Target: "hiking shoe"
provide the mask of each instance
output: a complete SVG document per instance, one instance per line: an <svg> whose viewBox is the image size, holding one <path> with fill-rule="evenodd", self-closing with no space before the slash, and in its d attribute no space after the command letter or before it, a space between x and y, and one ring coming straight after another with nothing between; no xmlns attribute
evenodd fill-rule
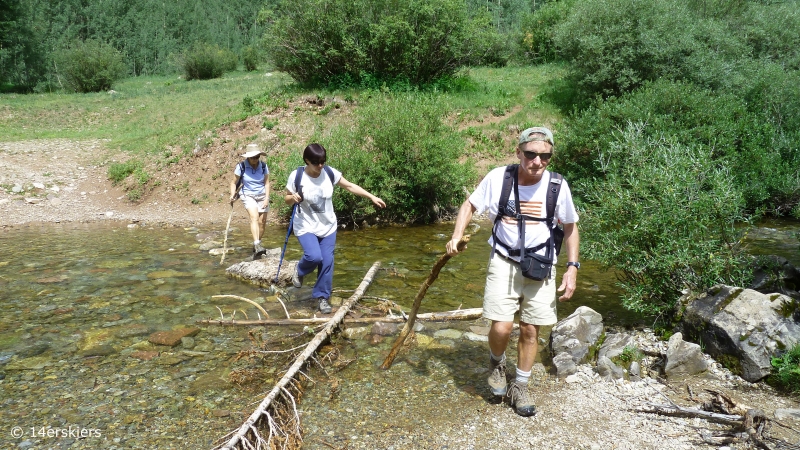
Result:
<svg viewBox="0 0 800 450"><path fill-rule="evenodd" d="M525 417L527 417L535 415L537 411L532 398L528 392L527 385L521 383L513 382L509 388L507 394L510 403L518 415Z"/></svg>
<svg viewBox="0 0 800 450"><path fill-rule="evenodd" d="M332 308L328 300L328 299L323 298L319 298L319 311L324 314L329 314L332 310Z"/></svg>
<svg viewBox="0 0 800 450"><path fill-rule="evenodd" d="M491 374L488 379L488 383L493 394L497 396L502 396L506 395L507 390L506 367L506 359L505 355L500 362L493 360L490 356L490 366Z"/></svg>
<svg viewBox="0 0 800 450"><path fill-rule="evenodd" d="M299 269L296 265L292 278L292 283L295 288L299 288L302 287L303 283L303 276L300 276L298 272Z"/></svg>
<svg viewBox="0 0 800 450"><path fill-rule="evenodd" d="M254 244L253 249L254 251L252 260L253 259L254 260L258 259L266 253L266 249L259 243L260 244Z"/></svg>

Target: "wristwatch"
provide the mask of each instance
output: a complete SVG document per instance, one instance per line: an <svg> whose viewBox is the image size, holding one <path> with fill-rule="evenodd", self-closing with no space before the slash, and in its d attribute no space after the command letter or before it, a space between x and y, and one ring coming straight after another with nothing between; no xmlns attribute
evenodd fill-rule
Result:
<svg viewBox="0 0 800 450"><path fill-rule="evenodd" d="M569 261L571 262L567 262L566 266L569 267L569 266L573 266L577 269L580 269L580 262L575 262Z"/></svg>

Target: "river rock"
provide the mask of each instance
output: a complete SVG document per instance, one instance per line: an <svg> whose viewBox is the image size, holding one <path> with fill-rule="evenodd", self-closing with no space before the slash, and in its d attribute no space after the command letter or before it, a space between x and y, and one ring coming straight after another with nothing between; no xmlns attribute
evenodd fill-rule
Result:
<svg viewBox="0 0 800 450"><path fill-rule="evenodd" d="M591 308L584 306L579 306L570 316L556 324L553 328L550 335L550 344L551 354L558 356L562 353L567 353L576 364L583 362L589 352L589 347L595 344L603 331L602 316Z"/></svg>
<svg viewBox="0 0 800 450"><path fill-rule="evenodd" d="M87 347L79 351L79 355L86 357L101 356L108 356L116 353L116 351L112 345L107 343Z"/></svg>
<svg viewBox="0 0 800 450"><path fill-rule="evenodd" d="M371 332L372 334L382 336L389 336L397 333L398 329L398 324L394 323L379 322L375 322L372 327Z"/></svg>
<svg viewBox="0 0 800 450"><path fill-rule="evenodd" d="M463 334L462 337L467 340L475 342L488 342L488 337L487 335L483 335L471 332L468 331Z"/></svg>
<svg viewBox="0 0 800 450"><path fill-rule="evenodd" d="M182 338L196 335L201 329L194 327L187 327L173 330L156 332L150 335L148 339L151 343L158 345L164 345L172 347L176 346L181 343Z"/></svg>
<svg viewBox="0 0 800 450"><path fill-rule="evenodd" d="M596 369L597 372L605 381L611 381L624 378L624 373L623 369L617 366L607 357L602 356L598 358Z"/></svg>
<svg viewBox="0 0 800 450"><path fill-rule="evenodd" d="M223 243L218 241L212 240L207 240L209 241L205 241L199 245L199 250L204 251L206 251L217 248L221 248L223 245Z"/></svg>
<svg viewBox="0 0 800 450"><path fill-rule="evenodd" d="M570 354L566 352L562 352L553 358L553 363L556 369L557 377L561 379L565 379L567 377L576 373L577 371L577 365L576 363Z"/></svg>
<svg viewBox="0 0 800 450"><path fill-rule="evenodd" d="M667 350L665 372L669 376L695 375L707 371L708 365L703 355L699 345L684 341L682 337L682 333L678 332L670 337Z"/></svg>
<svg viewBox="0 0 800 450"><path fill-rule="evenodd" d="M343 336L348 339L358 339L364 337L369 331L369 327L346 327L342 332Z"/></svg>
<svg viewBox="0 0 800 450"><path fill-rule="evenodd" d="M722 285L717 285L700 295L686 294L680 303L685 309L682 319L684 331L691 337L703 342L706 352L718 359L727 359L730 365L737 365L743 379L752 382L759 381L771 373L771 358L778 355L782 349L788 349L800 343L800 308L796 299L780 294L764 294L754 290Z"/></svg>
<svg viewBox="0 0 800 450"><path fill-rule="evenodd" d="M292 283L291 279L298 261L291 261L284 259L280 267L279 279L275 283L275 278L278 271L278 267L280 260L281 248L268 249L263 258L253 261L243 261L235 264L227 268L226 272L229 276L264 287L274 284L281 287L290 286Z"/></svg>
<svg viewBox="0 0 800 450"><path fill-rule="evenodd" d="M460 339L464 333L462 331L454 329L441 329L443 330L438 330L434 333L433 337L440 339Z"/></svg>
<svg viewBox="0 0 800 450"><path fill-rule="evenodd" d="M625 333L608 333L598 352L598 358L605 357L610 359L618 356L622 354L626 346L630 345L632 338L631 336Z"/></svg>

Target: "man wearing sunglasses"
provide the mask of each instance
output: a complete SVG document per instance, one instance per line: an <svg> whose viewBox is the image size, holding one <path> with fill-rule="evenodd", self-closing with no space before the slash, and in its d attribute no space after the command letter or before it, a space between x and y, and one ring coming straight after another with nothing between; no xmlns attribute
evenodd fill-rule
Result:
<svg viewBox="0 0 800 450"><path fill-rule="evenodd" d="M519 165L509 166L511 175L516 172L517 181L504 209L499 205L507 168L499 167L490 172L460 208L452 237L446 246L448 255L458 254L457 245L474 214L488 212L492 221L497 219L489 242L493 250L487 270L483 309L483 316L491 321L489 336L490 358L490 376L487 383L495 396L507 396L516 413L522 416L531 416L537 413L532 396L528 392L528 383L538 348L539 328L556 323L556 292L563 292L558 301L570 300L576 287L579 255L578 217L567 182L546 170L553 156L554 144L552 132L543 126L525 129L520 135L516 153ZM555 253L546 253L546 245L553 240L553 230L546 221L548 190L560 185L554 211L553 215L563 226L568 263L560 285L556 290ZM547 275L538 281L524 276L520 266L522 247L539 255L552 254L553 264ZM514 381L509 385L506 378L506 350L513 327L514 315L520 313L520 335L518 345L518 357ZM528 221L522 216L536 219ZM518 203L514 192L519 194Z"/></svg>

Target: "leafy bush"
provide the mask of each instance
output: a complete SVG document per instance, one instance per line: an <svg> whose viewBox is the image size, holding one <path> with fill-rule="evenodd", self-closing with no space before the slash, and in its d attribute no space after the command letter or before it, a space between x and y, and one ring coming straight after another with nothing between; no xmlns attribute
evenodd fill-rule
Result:
<svg viewBox="0 0 800 450"><path fill-rule="evenodd" d="M800 393L800 345L796 345L780 356L771 358L771 364L773 369L772 374L768 377L768 381L774 386L787 392L796 393Z"/></svg>
<svg viewBox="0 0 800 450"><path fill-rule="evenodd" d="M461 66L482 60L496 45L497 40L489 38L493 32L483 16L470 20L461 0L413 0L406 2L386 0L281 0L275 8L262 14L270 24L262 42L277 69L287 72L300 82L326 84L334 82L359 84L371 78L386 83L406 82L410 85L426 84L444 76L453 75Z"/></svg>
<svg viewBox="0 0 800 450"><path fill-rule="evenodd" d="M203 80L221 77L226 72L235 70L237 65L237 57L233 52L215 45L204 43L199 43L194 45L184 53L182 62L184 73L186 80L199 79Z"/></svg>
<svg viewBox="0 0 800 450"><path fill-rule="evenodd" d="M257 70L260 59L260 55L258 49L254 46L248 46L243 48L241 54L241 58L245 67L246 71L253 71Z"/></svg>
<svg viewBox="0 0 800 450"><path fill-rule="evenodd" d="M371 203L345 192L334 196L334 207L341 221L356 222L366 217L377 216L393 221L429 223L454 211L464 200L464 186L472 186L476 175L470 164L460 161L464 143L458 132L444 122L445 109L431 97L417 94L398 97L379 97L360 110L357 125L351 128L343 126L335 130L330 137L319 139L328 150L328 160L330 165L342 171L345 177L383 199L387 204L387 209L377 211Z"/></svg>
<svg viewBox="0 0 800 450"><path fill-rule="evenodd" d="M749 5L748 14L734 18L731 28L738 31L752 50L752 56L760 60L767 60L775 62L781 62L787 69L794 70L800 69L800 10L795 3L789 2L766 5L753 2Z"/></svg>
<svg viewBox="0 0 800 450"><path fill-rule="evenodd" d="M567 18L575 0L559 0L545 3L542 7L524 17L520 29L517 45L522 53L521 59L526 62L542 63L557 61L559 57L554 41L555 28Z"/></svg>
<svg viewBox="0 0 800 450"><path fill-rule="evenodd" d="M668 137L686 146L703 146L709 149L712 158L738 167L732 174L750 211L765 210L788 214L800 201L800 153L796 150L800 144L800 77L772 64L753 64L752 68L730 94L717 94L690 84L663 80L647 84L633 93L600 102L566 120L566 128L559 140L557 167L572 181L602 177L598 158L599 152L618 139L619 133L629 122L646 122L645 134L652 137Z"/></svg>
<svg viewBox="0 0 800 450"><path fill-rule="evenodd" d="M706 87L714 87L723 84L738 60L749 52L742 39L730 31L724 22L714 19L697 17L686 2L679 0L588 0L575 4L566 20L556 27L553 39L565 58L573 64L574 74L586 97L603 96L615 96L632 91L646 82L662 78L692 81Z"/></svg>
<svg viewBox="0 0 800 450"><path fill-rule="evenodd" d="M577 183L575 191L583 194L588 204L581 222L586 242L582 246L587 256L616 271L623 291L622 301L626 308L643 313L658 314L671 310L682 289L702 289L718 283L746 286L748 282L747 258L738 245L741 232L735 226L745 220L743 213L744 201L732 178L730 168L713 159L711 147L683 145L668 137L654 137L645 131L647 126L640 123L627 125L616 140L598 152L597 158L603 178L595 183Z"/></svg>
<svg viewBox="0 0 800 450"><path fill-rule="evenodd" d="M83 93L104 91L110 89L113 83L124 76L126 70L121 53L112 46L98 40L76 41L71 47L58 53L55 58L59 73L64 77L64 85L71 90Z"/></svg>

